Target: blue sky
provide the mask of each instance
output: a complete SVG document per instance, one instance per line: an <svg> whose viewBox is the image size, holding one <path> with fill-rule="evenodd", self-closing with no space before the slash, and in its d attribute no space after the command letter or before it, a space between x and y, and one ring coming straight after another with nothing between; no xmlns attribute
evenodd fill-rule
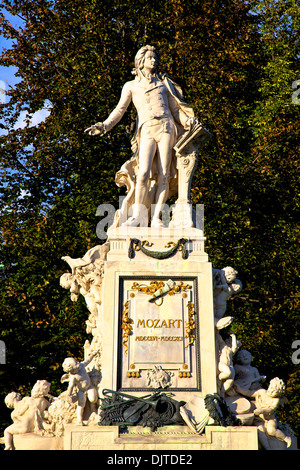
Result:
<svg viewBox="0 0 300 470"><path fill-rule="evenodd" d="M0 80L5 83L6 90L10 84L11 87L16 84L18 80L15 76L17 69L14 67L0 67ZM5 16L7 20L9 20L11 24L15 27L19 28L23 26L23 21L18 17L5 12ZM8 49L12 46L13 42L7 39L0 35L0 50L2 53L3 49Z"/></svg>
<svg viewBox="0 0 300 470"><path fill-rule="evenodd" d="M14 75L16 74L18 68L14 67L6 67L0 66L0 102L6 102L5 92L10 88L8 87L13 87L17 84L20 79ZM49 110L47 110L47 103L45 103L45 107L35 113L31 118L30 126L34 126L45 120L45 119L49 114ZM19 17L13 16L6 12L6 19L10 21L13 26L17 28L22 28L23 22ZM1 35L0 36L0 55L4 49L10 49L14 43L12 41L8 40ZM25 127L26 112L21 112L17 121L14 127L16 129ZM26 194L30 194L26 191L20 189L20 199ZM0 134L4 135L8 132L1 130ZM0 117L1 120L1 114Z"/></svg>
<svg viewBox="0 0 300 470"><path fill-rule="evenodd" d="M5 95L5 91L17 84L19 80L19 78L15 76L17 69L16 67L6 67L0 66L0 102L6 102L7 98ZM45 107L37 112L32 116L30 125L33 126L38 124L44 120L49 114L49 110L47 108L47 103L45 103ZM13 16L7 12L5 12L5 16L15 28L22 28L24 23L18 16ZM2 53L3 49L9 49L13 45L12 41L8 40L1 35L0 36L0 53ZM15 128L21 128L25 126L26 113L22 112L19 117L18 121L15 126Z"/></svg>

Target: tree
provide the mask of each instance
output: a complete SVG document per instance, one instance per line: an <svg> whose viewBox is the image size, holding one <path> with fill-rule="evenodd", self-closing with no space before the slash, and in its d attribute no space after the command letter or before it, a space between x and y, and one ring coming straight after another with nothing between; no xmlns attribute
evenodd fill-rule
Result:
<svg viewBox="0 0 300 470"><path fill-rule="evenodd" d="M229 303L235 320L234 327L243 344L253 354L256 364L270 379L277 374L288 383L289 397L295 396L299 377L291 360L291 345L299 330L296 243L299 228L296 224L298 210L297 181L299 134L296 122L300 108L291 102L291 83L297 79L297 45L293 35L299 25L299 8L294 1L278 2L191 0L169 0L167 9L161 0L151 3L141 0L82 3L78 0L4 0L1 7L24 19L24 27L17 31L1 14L1 33L14 41L14 46L1 54L0 65L16 65L20 81L9 93L9 104L1 105L5 135L1 136L0 170L1 174L0 261L4 266L5 279L0 286L0 333L7 346L7 365L2 367L1 396L13 389L29 390L35 379L47 377L59 391L60 365L66 354L81 358L85 332L86 309L82 301L72 304L68 294L60 288L58 278L67 269L60 256L78 257L100 241L96 237L97 207L106 202L118 207L118 197L123 194L113 183L115 173L130 156L129 131L135 113L131 108L122 122L102 139L91 139L83 130L91 124L106 117L118 101L122 84L130 78L134 55L140 46L153 43L160 51L161 69L181 85L189 102L205 126L215 135L203 152L193 181L192 198L194 204L201 203L205 206L206 249L214 267L235 266L244 285L242 293ZM46 104L50 107L50 116L38 126L30 125L30 117ZM13 128L22 110L28 113L28 124L22 129ZM297 406L291 426L297 428Z"/></svg>
<svg viewBox="0 0 300 470"><path fill-rule="evenodd" d="M269 364L269 374L282 376L287 384L287 393L290 403L287 412L293 412L296 424L299 418L299 407L293 408L299 397L299 372L291 360L291 345L297 338L299 327L299 194L299 115L300 108L292 100L292 83L298 78L299 60L297 49L299 42L296 31L300 30L300 5L294 1L272 1L258 1L255 10L259 20L260 40L265 58L259 87L254 109L249 121L253 134L251 171L252 191L249 208L250 212L249 216L253 251L257 257L252 278L253 286L249 292L251 297L259 299L257 330L253 334L251 347L257 356L260 355L262 364Z"/></svg>

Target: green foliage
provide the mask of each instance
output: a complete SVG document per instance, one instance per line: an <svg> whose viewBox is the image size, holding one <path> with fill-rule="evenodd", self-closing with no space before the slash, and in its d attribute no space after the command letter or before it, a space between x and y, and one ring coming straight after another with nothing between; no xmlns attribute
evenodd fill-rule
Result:
<svg viewBox="0 0 300 470"><path fill-rule="evenodd" d="M59 287L59 277L67 268L60 256L67 255L78 257L100 241L96 237L96 208L104 202L118 206L120 191L114 184L114 174L130 156L130 139L126 129L134 113L132 109L116 128L103 138L91 139L83 130L93 123L105 119L118 101L122 85L130 79L134 56L140 46L153 43L160 51L161 69L181 85L189 102L204 125L215 135L202 152L193 182L192 200L205 206L206 250L214 267L235 266L244 285L242 293L231 301L228 308L235 319L234 328L244 347L252 353L255 365L270 379L277 375L286 382L290 406L283 416L299 434L299 367L291 362L293 340L299 339L299 221L299 107L292 102L292 82L298 79L300 9L296 1L266 0L259 1L169 0L167 9L164 1L99 1L82 2L78 0L3 0L1 8L24 18L24 28L15 30L0 12L0 27L3 35L14 41L13 48L2 51L0 66L17 66L19 82L9 93L9 104L1 106L4 133L1 138L0 173L0 263L4 264L5 279L0 283L0 337L7 344L7 364L1 367L0 396L14 390L28 393L35 380L45 378L52 382L52 394L60 390L61 362L68 354L81 359L84 341L88 336L85 331L86 309L82 300L72 304L68 292ZM30 117L46 104L52 108L49 117L37 126L30 126ZM28 111L28 125L23 129L14 128L21 111ZM2 420L1 427L9 420L9 413L0 403Z"/></svg>

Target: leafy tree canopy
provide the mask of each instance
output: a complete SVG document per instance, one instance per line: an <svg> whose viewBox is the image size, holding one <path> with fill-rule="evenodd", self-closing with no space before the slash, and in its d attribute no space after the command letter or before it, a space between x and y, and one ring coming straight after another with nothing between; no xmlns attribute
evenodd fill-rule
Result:
<svg viewBox="0 0 300 470"><path fill-rule="evenodd" d="M0 66L16 66L19 83L9 90L8 103L1 105L0 206L0 261L3 265L0 288L0 337L7 344L7 364L1 367L0 396L13 390L28 391L36 379L47 378L59 392L60 365L66 356L71 355L81 359L87 314L84 302L72 303L67 292L59 286L59 277L67 269L60 256L79 257L99 242L96 235L96 207L106 202L118 207L118 198L125 192L114 185L114 174L130 156L130 136L127 132L135 113L132 108L118 126L102 139L91 139L83 130L93 123L105 119L118 101L122 85L130 78L135 53L144 44L154 44L160 52L161 69L181 85L188 101L203 124L214 136L202 152L193 181L192 200L205 206L206 249L214 267L235 266L244 285L242 293L231 301L229 308L235 319L234 328L244 347L252 353L255 365L270 379L278 375L286 382L290 404L286 409L287 419L296 432L299 426L299 367L292 362L292 342L299 339L299 183L299 105L292 100L292 83L299 79L299 43L300 7L296 0L186 0L169 0L167 9L165 2L139 0L103 2L99 0L1 0L0 29L3 36L13 41L13 46L1 53ZM47 106L50 114L39 126L31 124L32 114ZM13 27L6 18L6 11L23 19L22 28ZM26 125L21 128L16 126L21 112L27 112ZM9 419L9 412L3 407L3 427Z"/></svg>

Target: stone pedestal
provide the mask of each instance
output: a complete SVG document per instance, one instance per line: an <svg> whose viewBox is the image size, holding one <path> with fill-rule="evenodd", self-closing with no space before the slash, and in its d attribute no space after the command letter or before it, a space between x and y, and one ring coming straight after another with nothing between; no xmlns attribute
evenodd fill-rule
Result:
<svg viewBox="0 0 300 470"><path fill-rule="evenodd" d="M109 232L110 247L104 267L102 317L99 321L99 332L102 332L102 374L101 389L117 390L136 395L145 395L145 392L152 393L164 383L174 395L176 400L185 400L187 391L197 393L202 397L209 393L216 393L216 368L212 284L212 268L204 249L204 237L200 230L190 228L187 232L169 229L135 228L122 228ZM139 242L148 251L146 255L138 245L132 245L133 238ZM159 386L156 370L164 374ZM164 259L159 258L173 249L175 253ZM157 291L159 298L152 299L153 291ZM160 296L160 289L170 289ZM156 253L156 257L149 256L149 252ZM172 287L168 288L168 281ZM181 243L176 247L180 239Z"/></svg>
<svg viewBox="0 0 300 470"><path fill-rule="evenodd" d="M64 450L64 441L63 437L55 437L41 436L37 434L33 433L28 433L26 434L14 435L14 445L16 450L47 450L45 451L52 450L56 451L59 450Z"/></svg>
<svg viewBox="0 0 300 470"><path fill-rule="evenodd" d="M186 426L167 426L159 428L156 432L152 432L147 428L143 428L139 426L132 427L128 429L127 433L122 433L118 426L97 426L89 428L85 430L77 426L69 425L66 429L64 441L64 450L98 450L131 451L133 456L135 451L184 451L186 455L188 451L209 450L258 450L258 438L256 426L232 427L207 426L204 433L200 435L195 434Z"/></svg>

